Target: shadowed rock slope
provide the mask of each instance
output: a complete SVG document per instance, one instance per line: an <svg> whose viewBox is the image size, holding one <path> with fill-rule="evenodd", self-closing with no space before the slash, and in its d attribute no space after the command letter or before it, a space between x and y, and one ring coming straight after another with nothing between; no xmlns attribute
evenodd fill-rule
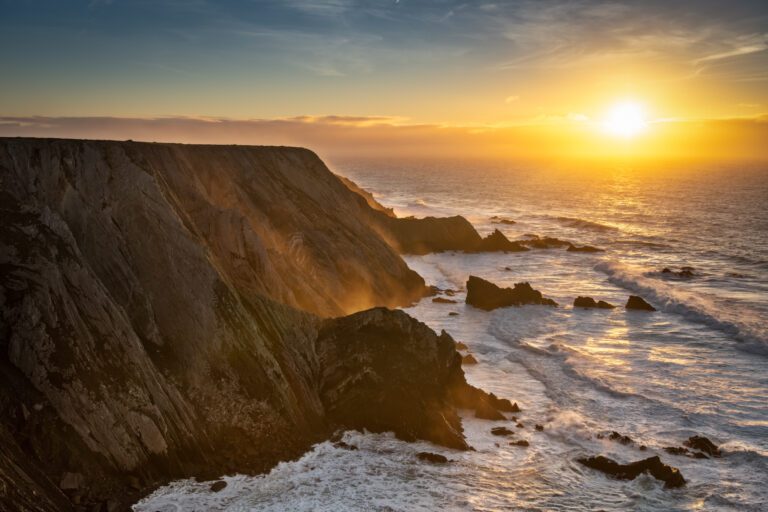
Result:
<svg viewBox="0 0 768 512"><path fill-rule="evenodd" d="M336 320L319 319L374 306L401 304L422 296L425 284L366 223L372 213L365 200L347 189L311 151L294 148L238 147L0 138L0 509L53 511L129 504L141 488L179 476L265 471L278 461L297 456L337 427L371 427L460 447L463 439L454 406L487 407L488 396L467 386L450 336L436 334L403 313L379 309ZM470 405L451 398L469 390L474 398Z"/></svg>

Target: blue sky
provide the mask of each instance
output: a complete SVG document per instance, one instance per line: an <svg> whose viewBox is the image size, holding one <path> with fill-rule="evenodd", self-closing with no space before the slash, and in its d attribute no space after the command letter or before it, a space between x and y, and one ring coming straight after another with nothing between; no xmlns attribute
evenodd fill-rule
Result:
<svg viewBox="0 0 768 512"><path fill-rule="evenodd" d="M63 118L100 118L269 120L286 119L312 125L389 123L395 125L463 126L467 129L594 119L611 103L627 97L646 103L654 119L760 119L768 109L768 1L648 1L642 2L542 1L288 0L186 0L0 1L0 121L8 134L32 122L60 126Z"/></svg>

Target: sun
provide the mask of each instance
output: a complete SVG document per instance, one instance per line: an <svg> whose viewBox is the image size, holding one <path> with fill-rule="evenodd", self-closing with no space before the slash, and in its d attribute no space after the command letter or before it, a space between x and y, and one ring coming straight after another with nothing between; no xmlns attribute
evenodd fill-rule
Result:
<svg viewBox="0 0 768 512"><path fill-rule="evenodd" d="M623 101L613 105L607 113L602 124L604 132L612 136L629 139L633 138L645 132L648 128L648 123L644 107L641 103L633 101Z"/></svg>

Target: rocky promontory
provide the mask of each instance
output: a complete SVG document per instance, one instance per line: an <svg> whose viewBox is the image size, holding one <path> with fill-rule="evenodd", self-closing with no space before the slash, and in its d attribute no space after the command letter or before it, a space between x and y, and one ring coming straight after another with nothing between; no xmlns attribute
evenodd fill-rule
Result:
<svg viewBox="0 0 768 512"><path fill-rule="evenodd" d="M459 448L466 448L455 408L468 406L488 415L506 405L465 383L454 341L399 312L368 307L407 305L428 292L422 279L408 267L371 219L389 217L342 183L313 152L301 148L191 145L39 139L0 139L0 490L0 509L17 510L121 509L134 501L142 490L178 477L264 472L281 460L294 458L339 427L394 431L403 437L428 439Z"/></svg>

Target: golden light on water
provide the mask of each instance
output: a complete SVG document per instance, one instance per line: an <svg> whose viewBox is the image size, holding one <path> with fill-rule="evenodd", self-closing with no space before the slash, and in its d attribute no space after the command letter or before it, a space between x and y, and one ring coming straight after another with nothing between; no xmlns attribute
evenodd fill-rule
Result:
<svg viewBox="0 0 768 512"><path fill-rule="evenodd" d="M614 104L608 111L602 123L602 127L604 132L612 136L627 139L633 138L647 131L648 127L648 120L644 105L635 101L627 100Z"/></svg>

